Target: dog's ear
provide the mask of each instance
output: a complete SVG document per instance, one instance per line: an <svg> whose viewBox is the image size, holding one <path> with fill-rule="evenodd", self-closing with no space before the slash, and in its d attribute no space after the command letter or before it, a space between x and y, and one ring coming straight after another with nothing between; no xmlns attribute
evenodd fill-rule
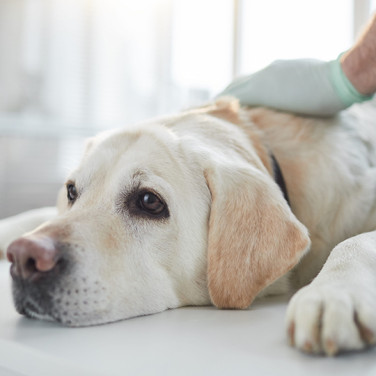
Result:
<svg viewBox="0 0 376 376"><path fill-rule="evenodd" d="M208 250L208 286L211 299L214 305L221 308L247 308L259 292L296 265L310 244L307 230L296 218L291 211L279 188L271 177L265 173L248 165L241 168L237 166L221 166L217 164L214 168L206 169L205 175L212 198L212 203L209 221Z"/></svg>

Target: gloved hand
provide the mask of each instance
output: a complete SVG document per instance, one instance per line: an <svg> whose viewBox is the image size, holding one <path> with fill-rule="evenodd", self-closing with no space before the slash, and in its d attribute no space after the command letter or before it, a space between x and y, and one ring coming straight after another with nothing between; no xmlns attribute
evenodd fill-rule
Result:
<svg viewBox="0 0 376 376"><path fill-rule="evenodd" d="M371 96L361 95L354 87L344 74L340 62L340 57L336 60L325 62L313 59L279 60L274 62L265 68L251 75L239 78L232 82L219 96L230 95L237 97L242 105L259 106L265 106L277 109L306 115L321 116L330 116L354 103L363 101L371 98Z"/></svg>

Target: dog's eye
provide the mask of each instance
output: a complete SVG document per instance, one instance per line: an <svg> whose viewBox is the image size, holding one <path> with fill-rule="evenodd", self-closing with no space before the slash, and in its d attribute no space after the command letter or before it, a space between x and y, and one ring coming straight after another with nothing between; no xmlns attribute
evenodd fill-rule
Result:
<svg viewBox="0 0 376 376"><path fill-rule="evenodd" d="M68 184L67 187L67 197L69 202L72 203L77 199L78 193L76 188L74 184Z"/></svg>
<svg viewBox="0 0 376 376"><path fill-rule="evenodd" d="M149 213L149 214L156 215L156 216L162 214L166 209L166 205L158 196L151 192L147 191L140 194L138 198L138 204L141 209Z"/></svg>

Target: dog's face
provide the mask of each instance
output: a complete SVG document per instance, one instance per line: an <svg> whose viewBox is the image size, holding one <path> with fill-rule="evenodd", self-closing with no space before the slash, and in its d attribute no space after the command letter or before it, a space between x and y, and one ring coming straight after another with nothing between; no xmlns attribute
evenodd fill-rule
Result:
<svg viewBox="0 0 376 376"><path fill-rule="evenodd" d="M80 166L69 177L59 197L59 216L14 243L8 251L12 266L14 300L18 311L29 316L54 320L73 326L98 324L156 312L185 305L203 305L212 302L221 307L247 307L257 293L296 264L309 243L306 230L294 217L250 141L243 139L242 132L229 123L207 114L194 113L158 121L134 129L103 134L90 141Z"/></svg>

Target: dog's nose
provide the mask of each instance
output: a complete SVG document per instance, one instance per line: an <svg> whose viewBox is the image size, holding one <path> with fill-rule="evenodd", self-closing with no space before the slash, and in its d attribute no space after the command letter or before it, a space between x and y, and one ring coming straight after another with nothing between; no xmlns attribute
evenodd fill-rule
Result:
<svg viewBox="0 0 376 376"><path fill-rule="evenodd" d="M11 274L13 278L17 278L34 280L43 275L43 273L50 271L55 267L59 259L58 251L52 238L44 237L38 237L32 238L24 237L16 240L10 244L7 250L7 258L12 263L11 270Z"/></svg>

